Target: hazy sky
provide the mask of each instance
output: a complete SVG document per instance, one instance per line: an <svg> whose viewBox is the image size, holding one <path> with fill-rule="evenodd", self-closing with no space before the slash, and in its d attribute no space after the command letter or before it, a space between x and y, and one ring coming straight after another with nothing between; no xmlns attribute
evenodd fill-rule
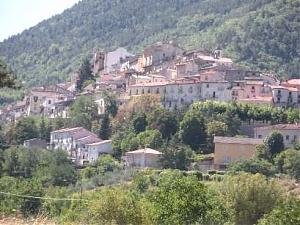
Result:
<svg viewBox="0 0 300 225"><path fill-rule="evenodd" d="M54 15L63 12L67 8L69 8L80 0L0 0L0 42L9 37L10 36L20 33L24 30L34 26L45 19L47 19Z"/></svg>

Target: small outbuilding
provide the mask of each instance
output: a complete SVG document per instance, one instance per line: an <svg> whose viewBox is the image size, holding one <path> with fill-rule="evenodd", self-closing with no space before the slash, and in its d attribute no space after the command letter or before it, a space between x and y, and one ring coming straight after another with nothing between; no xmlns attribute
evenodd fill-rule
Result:
<svg viewBox="0 0 300 225"><path fill-rule="evenodd" d="M162 153L156 150L149 148L145 148L137 150L129 152L128 151L125 155L125 158L126 168L142 168L140 169L147 168L158 168L160 167L159 162L160 157L162 154Z"/></svg>

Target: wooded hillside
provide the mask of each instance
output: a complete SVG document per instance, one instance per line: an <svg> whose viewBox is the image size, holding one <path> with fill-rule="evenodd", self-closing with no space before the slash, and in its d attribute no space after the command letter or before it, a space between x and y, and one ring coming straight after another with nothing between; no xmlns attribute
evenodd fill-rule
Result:
<svg viewBox="0 0 300 225"><path fill-rule="evenodd" d="M14 36L0 43L0 53L23 81L26 81L25 87L51 83L57 83L66 79L79 67L79 62L86 56L91 56L96 49L114 50L121 45L134 53L138 53L144 48L158 41L168 41L175 38L181 46L186 49L201 47L213 50L217 45L223 48L226 56L231 57L238 63L252 68L276 73L281 76L290 77L299 77L300 63L300 48L299 44L300 30L300 1L272 0L169 0L157 1L151 0L147 1L137 0L84 0L62 13L42 22L18 35Z"/></svg>

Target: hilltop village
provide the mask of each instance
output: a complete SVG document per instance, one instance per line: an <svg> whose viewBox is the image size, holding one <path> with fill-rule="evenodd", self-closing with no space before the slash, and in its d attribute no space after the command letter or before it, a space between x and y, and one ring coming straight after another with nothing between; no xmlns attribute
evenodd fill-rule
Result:
<svg viewBox="0 0 300 225"><path fill-rule="evenodd" d="M299 215L292 212L299 212L300 150L299 100L300 78L281 82L273 75L236 67L232 59L224 57L220 48L210 51L199 49L185 51L173 41L169 43L158 43L136 56L121 48L112 52L96 51L92 60L84 59L77 72L72 75L69 82L30 88L21 101L2 107L0 113L1 124L0 128L0 211L4 217L0 222L8 224L6 217L13 216L13 225L17 223L15 218L38 217L30 220L45 224L39 217L54 224L230 224L260 225L275 224L280 216L280 224L299 224Z"/></svg>
<svg viewBox="0 0 300 225"><path fill-rule="evenodd" d="M185 50L179 47L174 40L169 43L160 42L142 51L140 55L134 55L128 52L122 47L112 52L96 51L90 67L94 77L93 81L79 89L78 84L79 77L78 73L73 74L69 82L48 85L41 87L32 87L22 100L1 108L0 117L2 123L17 122L20 118L40 115L52 121L59 117L65 119L70 118L69 107L81 96L88 96L93 98L97 106L97 114L100 118L105 114L107 105L104 94L108 92L114 94L118 106L126 106L131 99L148 94L155 95L159 101L160 106L170 111L179 110L187 110L191 104L200 101L233 102L266 107L278 107L282 109L293 109L298 107L300 92L300 79L294 79L281 82L272 74L268 74L257 71L250 71L235 66L233 60L223 56L222 49L218 48L211 52L203 49ZM209 168L224 169L228 163L237 158L252 156L256 146L263 143L263 138L266 138L274 128L283 132L286 147L290 147L300 134L298 125L278 125L274 127L268 123L258 125L258 129L253 125L245 129L243 134L251 138L215 137L215 160ZM110 140L102 140L93 133L82 127L70 128L66 127L60 130L52 131L50 143L43 142L43 146L53 149L65 149L77 164L82 165L87 162L92 162L101 154L111 153L112 144ZM226 153L218 151L224 147L242 149L250 148L251 150ZM162 152L149 150L155 155L160 155ZM42 140L31 140L32 143L38 143ZM143 164L144 167L152 166ZM30 141L26 145L30 145Z"/></svg>

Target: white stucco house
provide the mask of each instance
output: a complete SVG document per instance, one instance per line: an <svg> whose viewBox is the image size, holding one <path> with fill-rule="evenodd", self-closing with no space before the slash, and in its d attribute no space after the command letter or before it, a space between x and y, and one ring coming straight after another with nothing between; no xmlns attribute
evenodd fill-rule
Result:
<svg viewBox="0 0 300 225"><path fill-rule="evenodd" d="M59 149L65 150L68 154L74 163L79 164L77 165L82 165L86 163L90 163L97 159L101 155L110 153L112 148L111 140L102 140L93 133L87 130L82 127L77 127L73 128L67 128L58 130L51 132L50 147L52 151Z"/></svg>
<svg viewBox="0 0 300 225"><path fill-rule="evenodd" d="M125 162L126 168L142 168L140 169L149 168L159 168L159 159L162 154L162 153L156 150L149 148L143 148L145 149L134 150L136 151L127 152L125 156Z"/></svg>

